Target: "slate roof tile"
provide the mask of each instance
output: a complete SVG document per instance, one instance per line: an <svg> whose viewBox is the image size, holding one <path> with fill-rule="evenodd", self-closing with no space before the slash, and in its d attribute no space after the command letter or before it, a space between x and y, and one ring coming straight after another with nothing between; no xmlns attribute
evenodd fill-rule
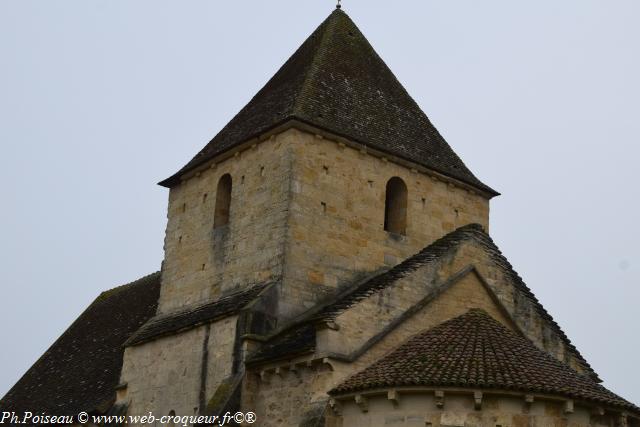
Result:
<svg viewBox="0 0 640 427"><path fill-rule="evenodd" d="M180 176L222 153L291 120L297 120L353 141L419 164L494 195L499 194L478 180L455 153L394 75L346 13L337 9L324 21L245 107L183 168L160 184L169 187L179 183Z"/></svg>
<svg viewBox="0 0 640 427"><path fill-rule="evenodd" d="M124 350L123 344L127 338L156 312L160 286L160 273L158 272L128 284L102 293L24 375L4 397L0 402L0 409L4 411L44 413L51 415L76 415L82 411L90 412L98 407L115 400L115 389L119 381Z"/></svg>
<svg viewBox="0 0 640 427"><path fill-rule="evenodd" d="M200 325L214 321L230 315L239 311L256 298L258 295L268 284L259 284L251 287L198 306L185 309L177 312L159 315L150 319L126 341L125 346L132 346L141 344L165 335L174 334L180 331L194 328Z"/></svg>
<svg viewBox="0 0 640 427"><path fill-rule="evenodd" d="M316 332L315 326L311 323L305 323L293 328L278 336L278 338L264 344L255 352L251 355L248 361L250 363L254 363L265 360L271 360L295 356L306 353L313 352L315 348Z"/></svg>

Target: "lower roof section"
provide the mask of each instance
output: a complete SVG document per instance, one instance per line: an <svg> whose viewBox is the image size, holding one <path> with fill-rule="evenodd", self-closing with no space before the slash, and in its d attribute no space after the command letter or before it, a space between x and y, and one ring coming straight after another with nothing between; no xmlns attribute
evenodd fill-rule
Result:
<svg viewBox="0 0 640 427"><path fill-rule="evenodd" d="M329 392L333 395L385 388L421 386L428 387L453 387L513 391L562 396L567 398L586 401L627 410L640 416L640 408L608 390L588 376L580 374L538 348L527 339L513 332L482 310L471 310L465 314L445 322L414 337L369 367L347 379Z"/></svg>
<svg viewBox="0 0 640 427"><path fill-rule="evenodd" d="M212 322L236 313L255 299L270 283L257 284L241 291L224 296L216 300L180 311L156 316L150 319L126 341L125 346L132 346L137 345L185 330L192 329L203 324Z"/></svg>
<svg viewBox="0 0 640 427"><path fill-rule="evenodd" d="M115 391L121 372L125 341L156 312L160 289L160 273L156 272L131 283L102 293L24 375L0 402L1 411L44 413L52 415L76 415L81 411L108 410L115 399Z"/></svg>

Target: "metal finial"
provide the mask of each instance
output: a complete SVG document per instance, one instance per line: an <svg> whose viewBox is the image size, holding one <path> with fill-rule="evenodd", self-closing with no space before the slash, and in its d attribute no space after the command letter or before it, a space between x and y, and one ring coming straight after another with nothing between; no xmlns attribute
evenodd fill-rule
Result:
<svg viewBox="0 0 640 427"><path fill-rule="evenodd" d="M341 9L341 0L337 0L337 4L336 7L337 9Z"/></svg>

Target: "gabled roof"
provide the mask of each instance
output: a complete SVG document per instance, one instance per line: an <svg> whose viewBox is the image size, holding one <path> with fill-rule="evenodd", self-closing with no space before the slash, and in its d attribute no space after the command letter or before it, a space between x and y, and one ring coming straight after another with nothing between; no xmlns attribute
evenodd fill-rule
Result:
<svg viewBox="0 0 640 427"><path fill-rule="evenodd" d="M459 387L549 394L614 406L640 413L639 408L608 390L587 376L578 373L538 348L527 339L511 331L484 311L472 310L463 315L443 323L426 332L417 335L371 366L349 378L332 390L329 394L338 394L380 388L407 386Z"/></svg>
<svg viewBox="0 0 640 427"><path fill-rule="evenodd" d="M420 251L389 270L359 283L342 291L327 303L310 310L302 315L289 326L277 332L259 349L250 357L249 362L254 363L285 357L290 354L312 352L315 348L315 324L332 321L339 315L363 300L393 285L396 281L429 264L437 261L466 242L472 241L481 246L492 260L513 283L522 296L531 302L537 312L560 337L580 363L590 374L595 381L600 381L597 375L553 318L546 310L501 252L489 235L485 233L482 226L478 224L470 224L461 227L437 240Z"/></svg>
<svg viewBox="0 0 640 427"><path fill-rule="evenodd" d="M82 411L90 412L101 407L106 411L115 399L115 389L118 384L121 371L125 340L156 312L160 286L160 273L156 272L131 283L102 293L78 318L13 387L0 402L0 407L4 411L46 413L53 415L75 415Z"/></svg>
<svg viewBox="0 0 640 427"><path fill-rule="evenodd" d="M159 184L170 187L178 183L181 175L237 145L247 141L291 120L299 121L353 141L416 163L494 195L498 194L476 178L451 148L348 16L337 8L315 31L246 106L181 170Z"/></svg>

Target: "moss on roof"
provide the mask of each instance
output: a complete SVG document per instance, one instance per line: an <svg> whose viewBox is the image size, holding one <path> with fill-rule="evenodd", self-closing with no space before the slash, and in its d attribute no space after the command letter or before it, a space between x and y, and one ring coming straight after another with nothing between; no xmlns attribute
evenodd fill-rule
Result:
<svg viewBox="0 0 640 427"><path fill-rule="evenodd" d="M160 290L160 273L156 272L131 283L102 293L23 376L0 402L0 408L5 411L43 413L58 415L75 415L82 411L90 412L99 407L108 407L115 399L115 389L119 381L124 350L123 344L130 335L155 314Z"/></svg>
<svg viewBox="0 0 640 427"><path fill-rule="evenodd" d="M336 9L315 31L257 94L199 153L178 172L159 184L170 187L180 182L180 176L222 153L291 120L297 120L353 141L416 163L494 195L499 194L478 180L451 148L352 21L342 10Z"/></svg>

